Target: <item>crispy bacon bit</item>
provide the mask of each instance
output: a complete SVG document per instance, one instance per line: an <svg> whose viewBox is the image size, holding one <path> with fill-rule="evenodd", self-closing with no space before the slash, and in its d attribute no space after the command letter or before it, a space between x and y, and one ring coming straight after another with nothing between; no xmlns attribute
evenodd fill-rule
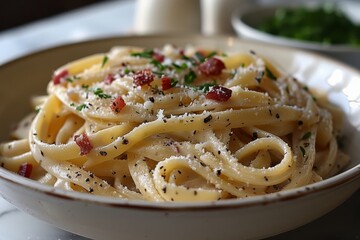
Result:
<svg viewBox="0 0 360 240"><path fill-rule="evenodd" d="M32 172L32 168L33 168L32 164L26 163L24 163L19 166L18 174L24 177L29 178L30 178L30 176Z"/></svg>
<svg viewBox="0 0 360 240"><path fill-rule="evenodd" d="M232 90L221 86L215 86L206 94L206 98L218 101L223 102L227 101L231 96L232 92Z"/></svg>
<svg viewBox="0 0 360 240"><path fill-rule="evenodd" d="M93 147L86 133L82 133L81 135L76 135L74 136L74 140L76 143L80 148L80 155L85 155L89 153L93 148Z"/></svg>
<svg viewBox="0 0 360 240"><path fill-rule="evenodd" d="M114 75L110 73L111 74L109 74L104 78L104 82L106 85L110 85L115 79L115 76Z"/></svg>
<svg viewBox="0 0 360 240"><path fill-rule="evenodd" d="M68 70L65 69L61 71L53 76L53 84L56 85L61 83L63 79L65 79L68 75L69 77L69 73Z"/></svg>
<svg viewBox="0 0 360 240"><path fill-rule="evenodd" d="M154 52L152 56L152 58L161 63L162 62L164 61L165 57L165 56L158 52Z"/></svg>
<svg viewBox="0 0 360 240"><path fill-rule="evenodd" d="M222 70L226 68L224 63L220 59L214 58L209 58L208 60L200 64L199 68L202 73L206 75L213 76L218 75L222 73Z"/></svg>
<svg viewBox="0 0 360 240"><path fill-rule="evenodd" d="M118 113L126 106L126 104L122 97L120 96L117 97L112 101L110 106L113 112Z"/></svg>
<svg viewBox="0 0 360 240"><path fill-rule="evenodd" d="M145 69L136 72L133 77L134 81L134 83L138 86L142 86L150 83L154 80L154 76L151 70L149 69Z"/></svg>
<svg viewBox="0 0 360 240"><path fill-rule="evenodd" d="M162 90L164 91L169 89L172 88L171 78L166 76L165 76L161 78L162 82Z"/></svg>

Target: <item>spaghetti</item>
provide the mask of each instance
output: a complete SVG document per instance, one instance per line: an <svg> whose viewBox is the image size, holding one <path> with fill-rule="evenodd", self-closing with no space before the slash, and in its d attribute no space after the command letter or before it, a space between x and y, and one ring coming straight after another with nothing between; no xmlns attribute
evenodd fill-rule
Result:
<svg viewBox="0 0 360 240"><path fill-rule="evenodd" d="M146 49L131 47L115 47L109 53L90 56L70 63L56 70L48 88L48 95L34 98L32 102L36 110L22 121L12 135L16 139L0 145L0 158L1 166L42 183L72 191L129 199L137 199L155 201L210 201L232 198L241 198L271 193L306 185L334 175L348 162L348 156L340 151L336 140L340 133L328 104L315 99L306 86L290 76L281 73L269 61L253 52L238 54L196 49L192 47L180 48L167 45L160 49Z"/></svg>

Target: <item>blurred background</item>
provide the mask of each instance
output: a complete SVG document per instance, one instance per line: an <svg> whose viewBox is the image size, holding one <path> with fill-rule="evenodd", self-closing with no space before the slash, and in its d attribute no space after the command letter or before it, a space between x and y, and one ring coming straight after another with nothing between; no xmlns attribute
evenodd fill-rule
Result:
<svg viewBox="0 0 360 240"><path fill-rule="evenodd" d="M92 4L112 0L63 0L59 1L39 0L16 0L14 1L0 1L0 9L2 9L1 13L0 30L1 31L15 27L34 21L59 14L67 11L80 8Z"/></svg>

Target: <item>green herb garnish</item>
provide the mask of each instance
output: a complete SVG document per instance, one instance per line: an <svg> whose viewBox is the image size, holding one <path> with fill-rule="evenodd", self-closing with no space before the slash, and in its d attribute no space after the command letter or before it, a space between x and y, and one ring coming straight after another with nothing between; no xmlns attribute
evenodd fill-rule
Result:
<svg viewBox="0 0 360 240"><path fill-rule="evenodd" d="M182 58L184 60L189 61L193 64L196 64L196 59L188 57L188 56L183 55Z"/></svg>
<svg viewBox="0 0 360 240"><path fill-rule="evenodd" d="M210 89L212 87L217 85L217 83L218 82L214 81L211 83L205 83L199 86L196 86L195 89L197 90L204 91L202 92L207 93Z"/></svg>
<svg viewBox="0 0 360 240"><path fill-rule="evenodd" d="M75 75L73 76L69 76L71 77L66 78L66 81L71 83L75 81L76 80L82 79L81 78Z"/></svg>
<svg viewBox="0 0 360 240"><path fill-rule="evenodd" d="M108 98L111 98L111 95L105 94L101 88L97 88L93 91L95 95L101 98L106 98L104 99Z"/></svg>
<svg viewBox="0 0 360 240"><path fill-rule="evenodd" d="M153 54L154 53L152 49L148 49L150 50L146 50L143 52L138 52L129 54L132 56L135 56L143 58L152 58Z"/></svg>
<svg viewBox="0 0 360 240"><path fill-rule="evenodd" d="M89 108L88 107L86 104L82 104L76 107L76 109L77 111L81 111L85 108Z"/></svg>
<svg viewBox="0 0 360 240"><path fill-rule="evenodd" d="M171 87L175 87L177 85L178 81L172 78L171 79Z"/></svg>
<svg viewBox="0 0 360 240"><path fill-rule="evenodd" d="M193 83L196 78L196 76L195 72L191 70L188 74L186 74L184 79L185 83L185 84L189 84Z"/></svg>
<svg viewBox="0 0 360 240"><path fill-rule="evenodd" d="M175 64L177 63L172 63L172 65L177 71L181 71L187 69L187 67L188 67L186 63L182 63L181 65Z"/></svg>
<svg viewBox="0 0 360 240"><path fill-rule="evenodd" d="M124 74L126 74L126 75L130 73L130 70L127 68L124 69Z"/></svg>
<svg viewBox="0 0 360 240"><path fill-rule="evenodd" d="M207 59L205 57L202 53L198 52L195 52L195 56L198 60L198 61L202 63L203 62Z"/></svg>
<svg viewBox="0 0 360 240"><path fill-rule="evenodd" d="M158 61L154 59L152 59L150 63L154 65L161 71L165 70L165 66L163 65Z"/></svg>
<svg viewBox="0 0 360 240"><path fill-rule="evenodd" d="M313 42L325 45L349 45L359 47L360 45L360 25L355 22L335 3L328 4L326 0L321 5L314 7L278 8L270 18L266 18L262 23L257 26L258 29L276 36L281 36L307 42Z"/></svg>
<svg viewBox="0 0 360 240"><path fill-rule="evenodd" d="M152 72L152 73L160 77L161 77L165 74L163 72L153 71Z"/></svg>
<svg viewBox="0 0 360 240"><path fill-rule="evenodd" d="M109 61L108 56L105 55L103 58L101 68L103 68L108 61L108 59Z"/></svg>

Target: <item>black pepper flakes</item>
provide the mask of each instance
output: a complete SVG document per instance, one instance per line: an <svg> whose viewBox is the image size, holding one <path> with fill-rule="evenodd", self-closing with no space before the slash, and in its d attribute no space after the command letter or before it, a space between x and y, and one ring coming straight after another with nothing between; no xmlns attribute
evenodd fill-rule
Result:
<svg viewBox="0 0 360 240"><path fill-rule="evenodd" d="M154 97L149 97L149 99L153 104L155 101Z"/></svg>
<svg viewBox="0 0 360 240"><path fill-rule="evenodd" d="M254 141L255 140L258 138L258 133L257 132L253 132L252 136Z"/></svg>
<svg viewBox="0 0 360 240"><path fill-rule="evenodd" d="M94 189L90 187L89 190L90 193L94 192Z"/></svg>
<svg viewBox="0 0 360 240"><path fill-rule="evenodd" d="M122 142L123 145L127 145L129 143L128 139L124 138Z"/></svg>
<svg viewBox="0 0 360 240"><path fill-rule="evenodd" d="M100 155L103 156L107 156L107 152L105 151L100 151Z"/></svg>
<svg viewBox="0 0 360 240"><path fill-rule="evenodd" d="M222 170L221 169L217 169L216 172L217 176L220 176L222 172Z"/></svg>
<svg viewBox="0 0 360 240"><path fill-rule="evenodd" d="M280 117L279 113L276 113L276 118L279 119Z"/></svg>
<svg viewBox="0 0 360 240"><path fill-rule="evenodd" d="M203 121L205 122L203 123L207 123L211 121L212 119L212 115L207 116L206 119L205 117Z"/></svg>
<svg viewBox="0 0 360 240"><path fill-rule="evenodd" d="M166 193L167 189L165 185L162 189L163 192Z"/></svg>

